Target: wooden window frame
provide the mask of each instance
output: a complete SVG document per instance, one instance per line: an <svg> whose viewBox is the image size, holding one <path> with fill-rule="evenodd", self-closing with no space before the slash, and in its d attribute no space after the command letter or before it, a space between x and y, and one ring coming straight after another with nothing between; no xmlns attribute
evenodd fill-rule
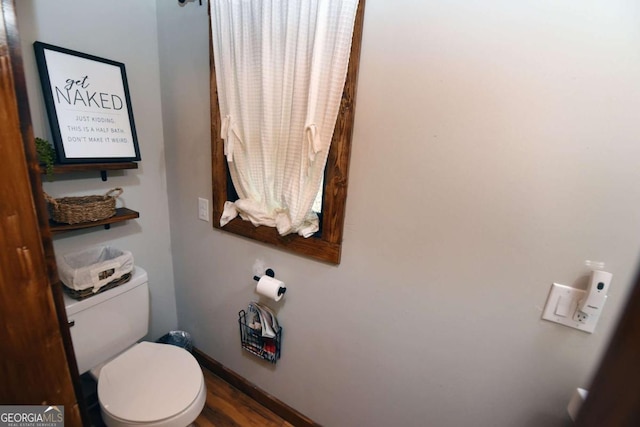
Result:
<svg viewBox="0 0 640 427"><path fill-rule="evenodd" d="M224 204L228 199L228 190L229 180L221 135L221 123L211 34L209 30L210 64L211 129L212 173L212 199L213 227L222 230L272 245L308 257L334 264L340 264L348 181L348 174L354 119L358 71L362 39L365 0L360 0L356 14L348 69L339 112L332 140L325 171L320 237L304 238L295 234L280 236L275 228L263 226L256 227L250 222L237 217L221 228L219 221L223 211Z"/></svg>

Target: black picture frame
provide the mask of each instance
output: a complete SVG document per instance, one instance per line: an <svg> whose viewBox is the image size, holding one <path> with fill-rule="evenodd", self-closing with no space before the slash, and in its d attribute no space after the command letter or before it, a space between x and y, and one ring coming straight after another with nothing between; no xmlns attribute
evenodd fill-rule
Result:
<svg viewBox="0 0 640 427"><path fill-rule="evenodd" d="M58 162L59 164L126 162L141 160L125 67L123 63L68 49L36 41L34 45L35 55Z"/></svg>

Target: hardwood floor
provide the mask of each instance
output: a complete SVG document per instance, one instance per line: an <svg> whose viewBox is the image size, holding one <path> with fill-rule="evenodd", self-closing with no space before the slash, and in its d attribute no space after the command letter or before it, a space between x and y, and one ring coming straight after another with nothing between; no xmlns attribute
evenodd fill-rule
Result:
<svg viewBox="0 0 640 427"><path fill-rule="evenodd" d="M293 427L292 425L224 381L207 370L203 369L207 391L207 396L205 408L193 424L198 427L243 427L247 426L274 427Z"/></svg>

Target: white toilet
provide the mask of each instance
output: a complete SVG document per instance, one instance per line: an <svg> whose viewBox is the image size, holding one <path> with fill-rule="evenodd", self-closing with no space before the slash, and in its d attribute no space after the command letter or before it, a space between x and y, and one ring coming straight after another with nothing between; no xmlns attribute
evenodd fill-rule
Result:
<svg viewBox="0 0 640 427"><path fill-rule="evenodd" d="M80 374L90 371L98 383L98 396L103 420L108 427L123 426L185 427L197 418L204 406L206 398L206 389L202 371L196 360L188 351L172 345L144 342L136 343L148 332L149 306L148 275L142 268L136 266L129 282L80 301L74 300L65 294L65 304L75 353Z"/></svg>

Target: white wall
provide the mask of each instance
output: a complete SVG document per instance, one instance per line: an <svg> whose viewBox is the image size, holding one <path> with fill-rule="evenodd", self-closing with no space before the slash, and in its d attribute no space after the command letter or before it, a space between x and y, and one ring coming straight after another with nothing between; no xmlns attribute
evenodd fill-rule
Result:
<svg viewBox="0 0 640 427"><path fill-rule="evenodd" d="M163 111L179 326L193 333L198 348L318 422L331 426L560 426L566 421L565 408L574 387L587 385L620 311L639 257L640 171L638 167L640 124L640 35L638 2L626 1L367 1L342 264L332 267L218 231L198 219L196 198L211 194L208 106L207 11L195 2L181 8L175 1L157 2ZM236 312L253 299L252 265L256 259L263 259L290 288L282 302L274 305L285 330L281 361L273 368L240 351ZM585 259L605 261L615 280L597 332L591 335L539 319L551 282L585 285Z"/></svg>
<svg viewBox="0 0 640 427"><path fill-rule="evenodd" d="M114 187L121 187L125 190L120 203L140 212L140 219L113 225L110 230L98 228L54 236L54 246L57 253L64 253L95 245L110 244L133 252L136 263L147 270L150 278L152 309L149 338L154 339L177 327L166 182L163 131L161 109L156 11L156 2L149 0L132 2L123 0L105 2L97 0L79 2L70 0L18 0L16 4L34 132L36 136L52 138L42 95L32 44L36 40L125 63L142 160L138 170L109 173L108 182L102 182L97 172L74 175L56 176L54 182L44 184L44 190L54 197L73 195L102 194Z"/></svg>

